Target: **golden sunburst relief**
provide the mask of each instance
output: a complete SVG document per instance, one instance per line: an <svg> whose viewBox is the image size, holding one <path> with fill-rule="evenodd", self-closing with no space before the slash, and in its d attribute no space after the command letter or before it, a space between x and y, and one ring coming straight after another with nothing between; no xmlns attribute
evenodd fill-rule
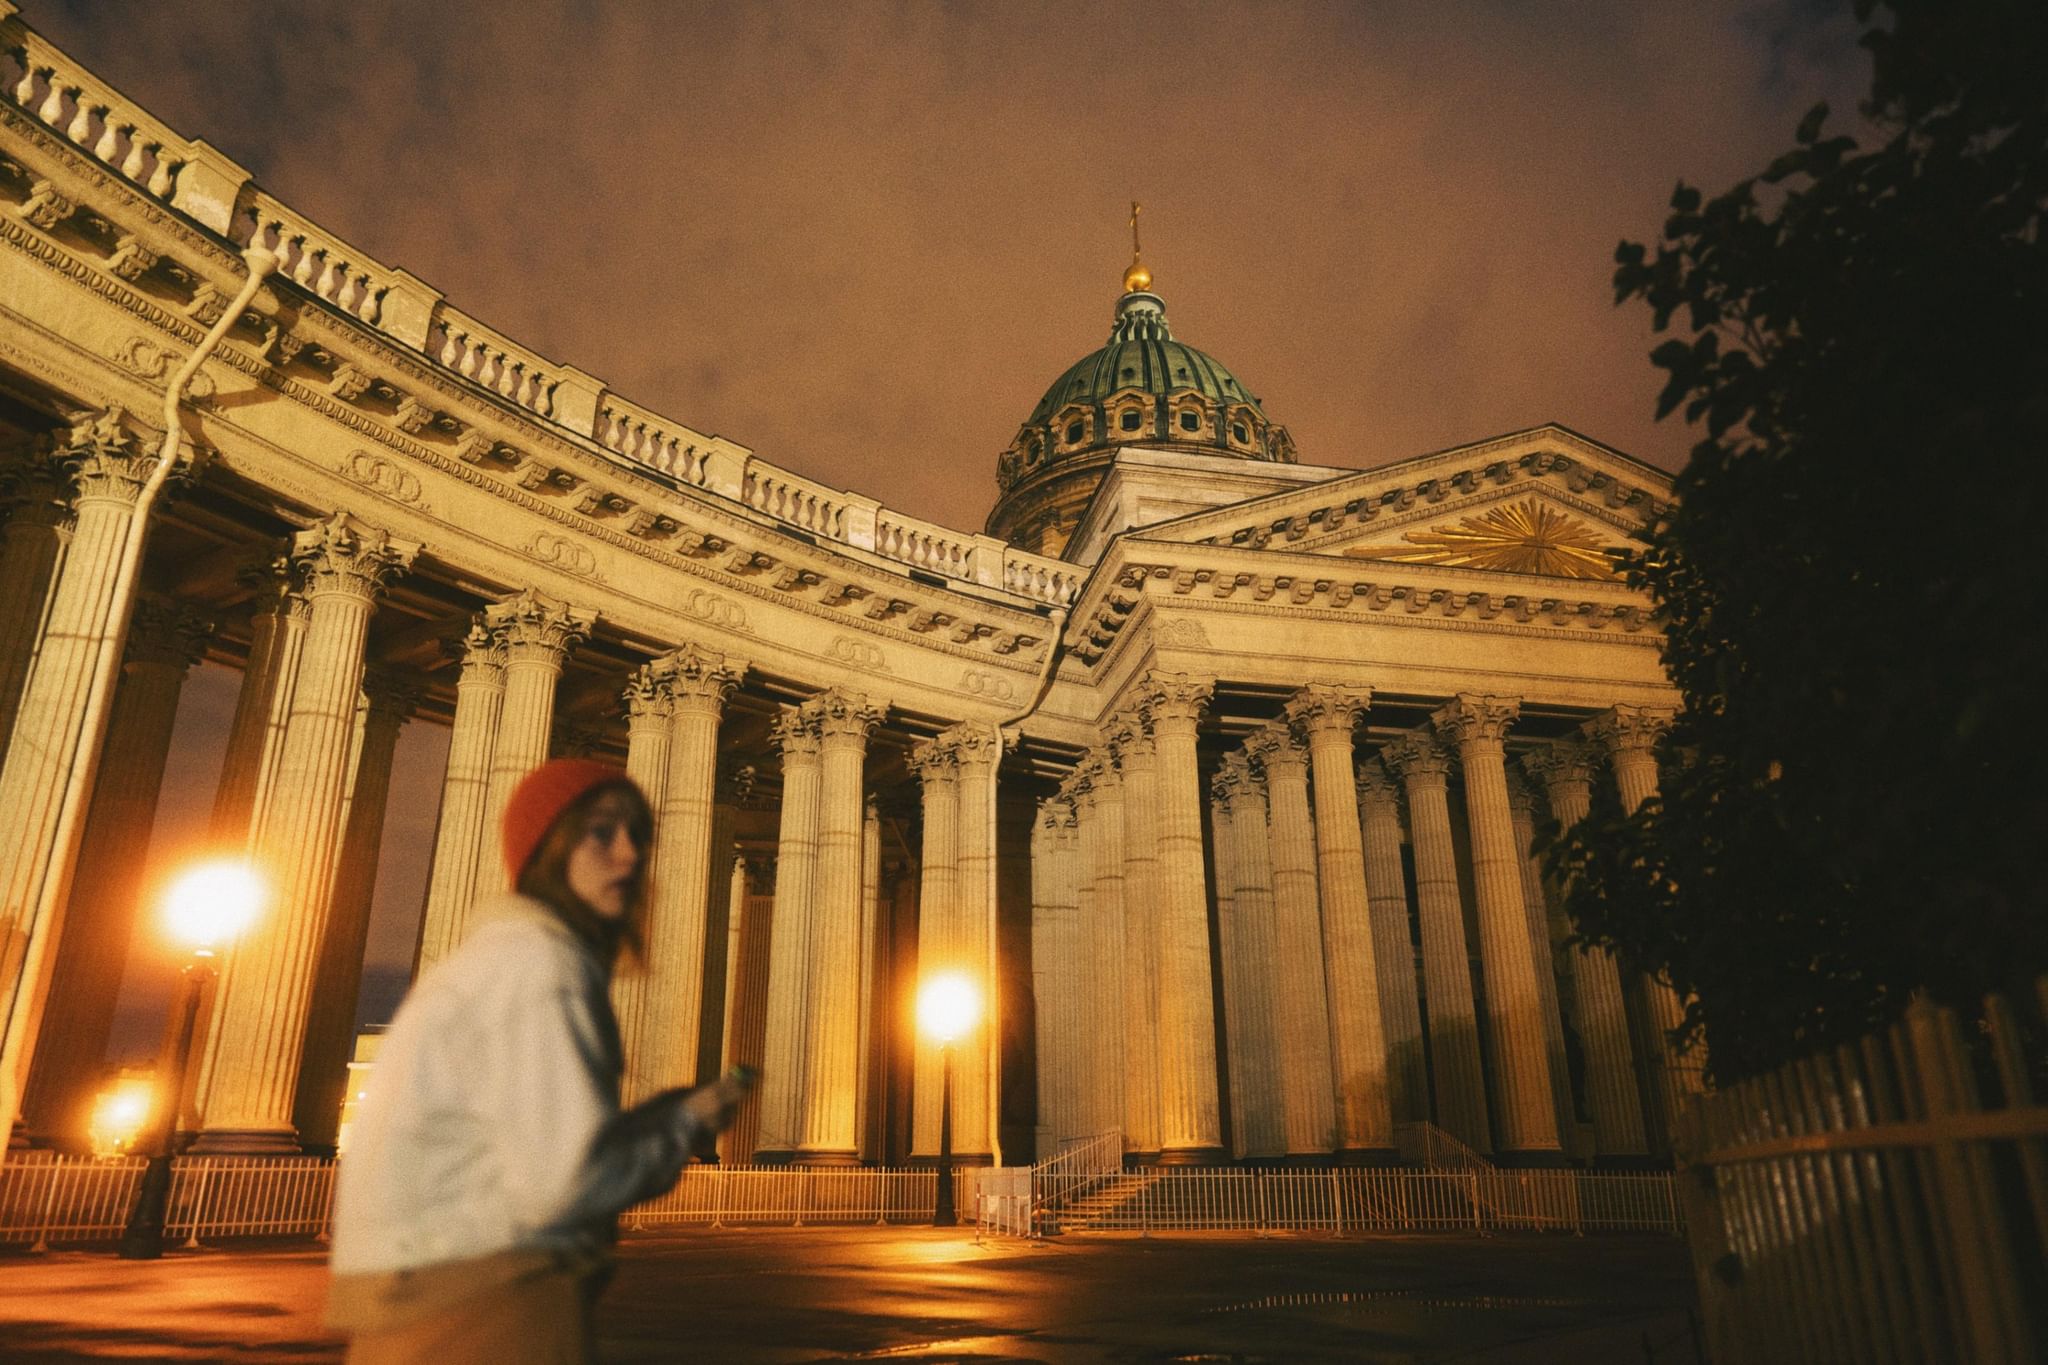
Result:
<svg viewBox="0 0 2048 1365"><path fill-rule="evenodd" d="M1587 523L1531 498L1517 504L1497 506L1482 515L1463 517L1459 523L1408 532L1403 537L1412 547L1363 547L1346 550L1348 556L1398 562L1470 567L1586 579L1615 580L1614 551L1603 544L1600 532Z"/></svg>

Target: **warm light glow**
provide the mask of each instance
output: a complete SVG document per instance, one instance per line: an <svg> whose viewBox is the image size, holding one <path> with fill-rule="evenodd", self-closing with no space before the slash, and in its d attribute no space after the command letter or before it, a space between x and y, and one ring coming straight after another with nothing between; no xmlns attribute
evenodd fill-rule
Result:
<svg viewBox="0 0 2048 1365"><path fill-rule="evenodd" d="M237 936L253 922L266 896L266 888L253 869L245 863L229 858L196 865L179 875L166 892L164 900L164 922L172 937L197 951L208 952Z"/></svg>
<svg viewBox="0 0 2048 1365"><path fill-rule="evenodd" d="M154 1102L154 1089L146 1077L124 1077L96 1096L88 1124L88 1137L95 1155L103 1157L118 1156L129 1150L148 1118Z"/></svg>
<svg viewBox="0 0 2048 1365"><path fill-rule="evenodd" d="M917 1003L917 1016L920 1029L941 1043L949 1043L971 1029L978 1019L981 1004L977 986L963 973L945 973L929 979L921 989Z"/></svg>

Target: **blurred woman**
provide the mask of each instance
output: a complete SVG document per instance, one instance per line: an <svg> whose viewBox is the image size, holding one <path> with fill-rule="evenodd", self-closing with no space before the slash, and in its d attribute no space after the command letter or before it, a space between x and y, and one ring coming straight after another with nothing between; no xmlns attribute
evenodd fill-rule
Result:
<svg viewBox="0 0 2048 1365"><path fill-rule="evenodd" d="M333 1229L329 1322L352 1333L352 1362L576 1362L592 1359L592 1306L608 1275L618 1213L674 1184L695 1146L723 1126L749 1081L737 1073L701 1090L668 1090L622 1113L618 1099L623 1056L607 987L619 952L637 948L652 822L646 799L621 769L589 760L552 761L525 777L509 798L501 826L505 866L516 890L480 905L467 940L419 979L385 1035L340 1166Z"/></svg>

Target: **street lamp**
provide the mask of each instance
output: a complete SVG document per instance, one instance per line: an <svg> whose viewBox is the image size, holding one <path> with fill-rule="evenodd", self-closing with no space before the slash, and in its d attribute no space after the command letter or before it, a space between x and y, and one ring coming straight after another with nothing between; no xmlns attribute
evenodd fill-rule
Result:
<svg viewBox="0 0 2048 1365"><path fill-rule="evenodd" d="M192 951L181 973L181 988L171 1016L171 1045L166 1055L170 1073L160 1085L153 1121L136 1146L150 1153L124 1232L119 1255L128 1259L155 1259L162 1255L173 1156L177 1145L177 1126L201 994L215 974L215 952L251 924L261 907L267 889L247 863L223 859L200 864L184 872L167 890L162 913L168 934Z"/></svg>
<svg viewBox="0 0 2048 1365"><path fill-rule="evenodd" d="M921 1029L939 1043L942 1067L940 1138L937 1166L937 1187L933 1219L933 1226L952 1226L956 1224L952 1175L951 1043L974 1026L980 1012L980 999L973 981L963 973L943 973L928 980L919 993L916 1011Z"/></svg>

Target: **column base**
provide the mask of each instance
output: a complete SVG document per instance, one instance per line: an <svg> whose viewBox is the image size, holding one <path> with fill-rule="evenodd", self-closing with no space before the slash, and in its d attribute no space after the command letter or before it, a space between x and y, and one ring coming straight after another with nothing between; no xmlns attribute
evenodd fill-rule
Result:
<svg viewBox="0 0 2048 1365"><path fill-rule="evenodd" d="M1200 1146L1194 1147L1163 1149L1158 1156L1157 1165L1164 1167L1220 1167L1228 1164L1230 1158L1221 1146Z"/></svg>
<svg viewBox="0 0 2048 1365"><path fill-rule="evenodd" d="M1386 1168L1399 1166L1401 1162L1400 1154L1393 1146L1368 1148L1348 1148L1335 1153L1334 1164L1348 1168Z"/></svg>
<svg viewBox="0 0 2048 1365"><path fill-rule="evenodd" d="M296 1156L303 1154L295 1129L285 1128L227 1128L203 1130L185 1150L190 1155Z"/></svg>
<svg viewBox="0 0 2048 1365"><path fill-rule="evenodd" d="M1631 1154L1596 1154L1591 1163L1592 1167L1597 1170L1628 1172L1661 1172L1671 1170L1673 1165L1670 1159L1655 1156L1645 1153Z"/></svg>
<svg viewBox="0 0 2048 1365"><path fill-rule="evenodd" d="M954 1167L970 1166L977 1167L989 1167L994 1165L993 1154L986 1152L956 1152L949 1158ZM938 1163L936 1156L931 1154L913 1154L908 1159L908 1165L910 1169L926 1170L935 1169Z"/></svg>
<svg viewBox="0 0 2048 1365"><path fill-rule="evenodd" d="M1571 1164L1561 1149L1539 1149L1523 1151L1504 1151L1495 1153L1492 1159L1497 1166L1504 1169L1565 1169Z"/></svg>
<svg viewBox="0 0 2048 1365"><path fill-rule="evenodd" d="M758 1149L751 1154L751 1164L763 1166L786 1166L792 1164L796 1155L794 1149L782 1148Z"/></svg>
<svg viewBox="0 0 2048 1365"><path fill-rule="evenodd" d="M858 1150L850 1149L804 1149L796 1153L791 1164L808 1168L848 1168L861 1166Z"/></svg>
<svg viewBox="0 0 2048 1365"><path fill-rule="evenodd" d="M1161 1154L1158 1150L1144 1151L1126 1150L1123 1160L1126 1167L1155 1166L1161 1164Z"/></svg>
<svg viewBox="0 0 2048 1365"><path fill-rule="evenodd" d="M1267 1158L1255 1159L1255 1164L1291 1169L1316 1169L1327 1168L1333 1164L1333 1152L1307 1152L1303 1153L1291 1153Z"/></svg>

